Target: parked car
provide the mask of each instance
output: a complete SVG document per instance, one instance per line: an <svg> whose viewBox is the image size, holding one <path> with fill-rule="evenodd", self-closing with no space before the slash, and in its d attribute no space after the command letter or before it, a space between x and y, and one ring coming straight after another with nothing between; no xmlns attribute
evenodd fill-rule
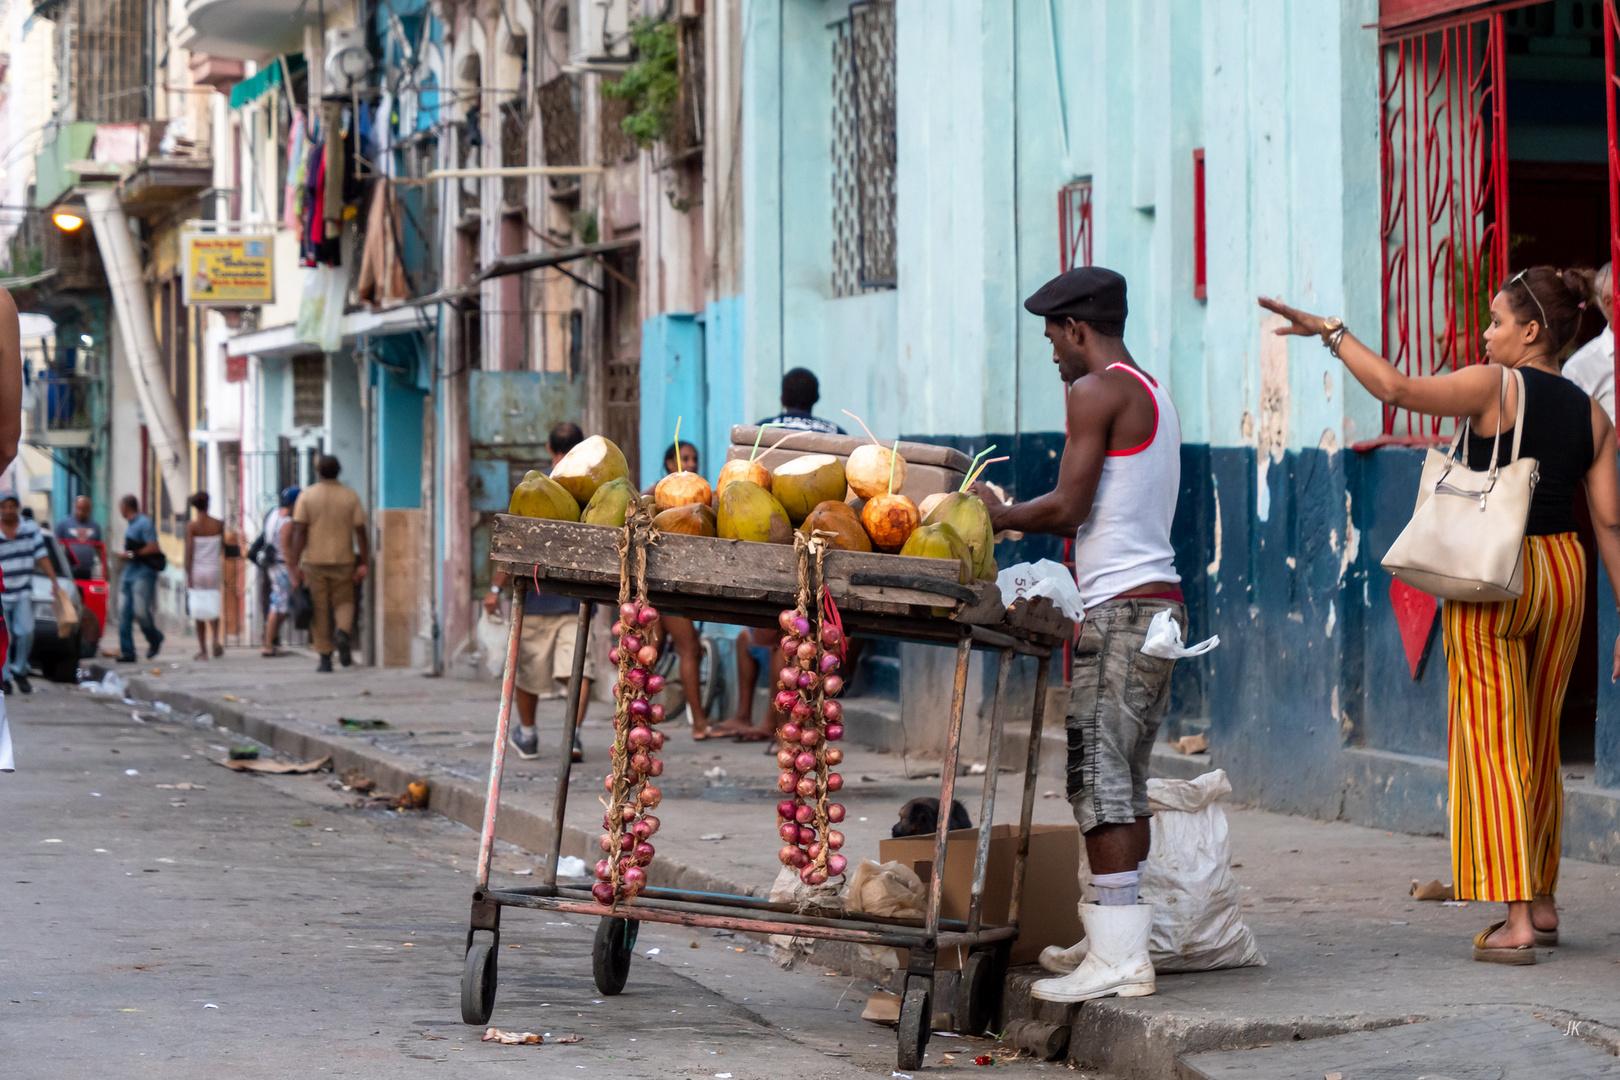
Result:
<svg viewBox="0 0 1620 1080"><path fill-rule="evenodd" d="M93 656L101 635L103 620L91 607L86 598L88 587L96 583L93 578L76 579L74 561L62 541L47 533L46 539L57 578L74 606L78 624L74 632L65 640L58 631L53 584L38 574L32 575L31 584L34 619L34 637L29 659L30 665L54 682L74 682L81 658ZM99 582L101 609L104 616L106 601L106 584L104 579ZM86 566L79 572L89 574L94 569Z"/></svg>

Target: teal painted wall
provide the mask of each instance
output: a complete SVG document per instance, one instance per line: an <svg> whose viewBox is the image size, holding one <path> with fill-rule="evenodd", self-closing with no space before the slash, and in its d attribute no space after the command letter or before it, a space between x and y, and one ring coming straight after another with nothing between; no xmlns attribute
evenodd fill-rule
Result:
<svg viewBox="0 0 1620 1080"><path fill-rule="evenodd" d="M377 488L377 509L419 509L421 505L425 394L417 388L412 374L374 364L376 374Z"/></svg>
<svg viewBox="0 0 1620 1080"><path fill-rule="evenodd" d="M645 487L665 475L663 458L673 444L679 419L681 440L692 442L700 452L700 471L712 478L717 470L706 443L707 410L703 325L693 314L663 313L644 322L642 332L640 427L641 459L639 472Z"/></svg>

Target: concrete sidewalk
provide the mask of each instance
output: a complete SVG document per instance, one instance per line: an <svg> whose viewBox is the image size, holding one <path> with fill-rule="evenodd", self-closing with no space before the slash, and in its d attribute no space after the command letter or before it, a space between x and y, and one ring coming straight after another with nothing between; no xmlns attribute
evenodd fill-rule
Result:
<svg viewBox="0 0 1620 1080"><path fill-rule="evenodd" d="M1459 1024L1485 1009L1507 1010L1519 1022L1556 1026L1611 1063L1620 1045L1620 869L1566 860L1559 896L1565 924L1560 948L1539 951L1535 967L1510 968L1472 963L1468 940L1500 915L1494 904L1451 907L1408 899L1411 879L1450 878L1444 839L1410 836L1229 807L1233 868L1243 890L1246 917L1268 958L1268 967L1161 978L1157 996L1063 1008L1028 1000L1027 985L1041 973L1021 969L1010 975L1005 1017L1032 1017L1071 1028L1070 1061L1127 1077L1235 1076L1208 1054L1294 1043L1413 1023ZM223 661L122 665L134 698L167 702L183 713L211 712L218 722L295 758L333 755L339 771L358 765L390 792L419 776L433 784L432 808L476 827L480 821L498 693L496 684L431 678L409 671L356 668L318 677L308 654L261 660L254 650L231 650ZM777 872L774 814L776 765L759 744L693 742L678 723L669 726L655 884L765 895ZM939 790L926 765L846 744L847 855L874 858L903 801ZM500 836L531 852L541 850L549 828L554 756L561 737L561 701L540 707L542 759L530 763L508 755ZM587 762L573 771L564 854L593 853L601 812L597 799L610 731L608 706L597 704L582 729ZM1043 768L1035 821L1071 823L1060 774ZM1513 1025L1501 1025L1502 1046L1482 1037L1447 1041L1449 1048L1484 1063L1508 1061ZM1003 771L996 822L1016 821L1021 775ZM977 823L982 777L964 776L957 793ZM511 871L534 868L534 858L502 856L495 880L522 883ZM1166 753L1159 765L1183 775L1202 771L1202 762ZM818 971L852 959L848 954L817 950L811 961ZM345 731L343 718L386 720L387 730ZM964 739L963 762L983 761L984 747Z"/></svg>

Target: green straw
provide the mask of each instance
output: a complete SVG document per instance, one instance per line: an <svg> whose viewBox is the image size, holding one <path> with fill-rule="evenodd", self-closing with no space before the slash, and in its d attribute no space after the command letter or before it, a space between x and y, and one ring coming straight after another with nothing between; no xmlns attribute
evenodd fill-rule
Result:
<svg viewBox="0 0 1620 1080"><path fill-rule="evenodd" d="M898 445L899 441L897 438L891 453L891 466L888 484L888 494L893 495L894 481L897 461L899 457L898 452Z"/></svg>
<svg viewBox="0 0 1620 1080"><path fill-rule="evenodd" d="M766 429L784 425L772 422L760 425L756 437L750 457L748 460L751 464L757 455L763 434Z"/></svg>
<svg viewBox="0 0 1620 1080"><path fill-rule="evenodd" d="M967 487L971 484L975 471L978 467L981 460L996 449L996 445L992 444L979 454L973 458L969 469L965 475L963 483L959 488L959 492L965 491Z"/></svg>

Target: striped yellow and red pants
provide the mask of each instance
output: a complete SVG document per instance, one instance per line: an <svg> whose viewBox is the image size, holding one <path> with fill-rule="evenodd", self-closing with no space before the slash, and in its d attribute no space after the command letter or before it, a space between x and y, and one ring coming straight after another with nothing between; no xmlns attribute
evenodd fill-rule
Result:
<svg viewBox="0 0 1620 1080"><path fill-rule="evenodd" d="M1524 901L1555 891L1560 861L1563 802L1559 752L1560 715L1580 636L1585 593L1586 561L1576 533L1565 533L1524 538L1524 593L1517 600L1492 603L1445 602L1443 616L1444 640L1449 670L1449 805L1455 896L1461 900Z"/></svg>

